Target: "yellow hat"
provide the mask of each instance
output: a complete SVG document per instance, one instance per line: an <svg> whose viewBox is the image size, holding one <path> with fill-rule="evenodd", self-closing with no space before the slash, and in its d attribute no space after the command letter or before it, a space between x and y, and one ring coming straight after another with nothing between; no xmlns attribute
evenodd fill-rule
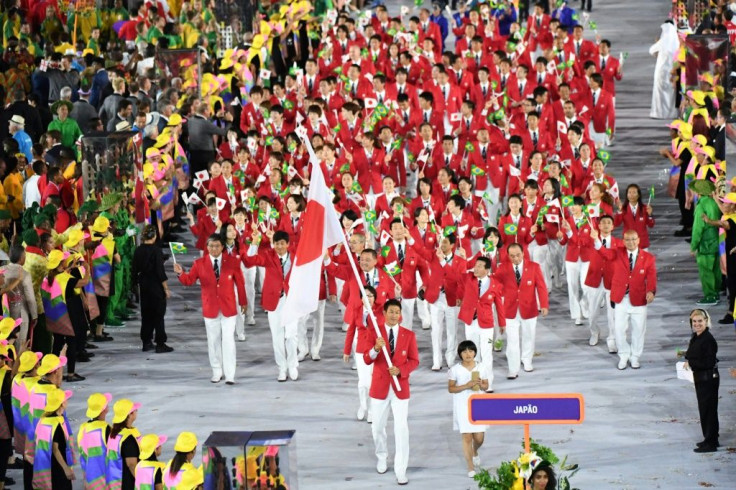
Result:
<svg viewBox="0 0 736 490"><path fill-rule="evenodd" d="M176 452L188 453L192 451L196 448L198 442L195 434L191 432L183 432L178 435L174 448Z"/></svg>
<svg viewBox="0 0 736 490"><path fill-rule="evenodd" d="M83 230L77 229L73 229L69 231L67 241L63 244L66 249L74 247L79 244L83 240L89 238L89 234L85 233Z"/></svg>
<svg viewBox="0 0 736 490"><path fill-rule="evenodd" d="M686 122L684 122L679 125L678 130L679 132L685 140L690 140L692 137L692 125Z"/></svg>
<svg viewBox="0 0 736 490"><path fill-rule="evenodd" d="M98 216L95 220L91 229L93 233L99 234L103 234L108 232L110 227L110 223L109 219L103 216Z"/></svg>
<svg viewBox="0 0 736 490"><path fill-rule="evenodd" d="M715 159L715 148L714 148L710 146L704 146L702 147L697 149L695 153L703 154L707 155L711 161L712 163ZM0 324L1 326L1 321Z"/></svg>
<svg viewBox="0 0 736 490"><path fill-rule="evenodd" d="M714 79L712 74L708 72L705 73L699 76L700 80L707 83L711 85L711 86L714 85Z"/></svg>
<svg viewBox="0 0 736 490"><path fill-rule="evenodd" d="M698 143L702 146L703 146L707 145L708 141L707 137L703 135L699 134L692 136L692 141Z"/></svg>
<svg viewBox="0 0 736 490"><path fill-rule="evenodd" d="M37 374L40 376L44 376L55 371L60 368L65 366L67 363L67 358L63 356L60 357L53 354L47 354L42 358L41 363L37 370Z"/></svg>
<svg viewBox="0 0 736 490"><path fill-rule="evenodd" d="M4 340L8 338L14 330L18 328L22 322L21 318L17 319L17 320L10 317L4 317L0 322L0 340Z"/></svg>
<svg viewBox="0 0 736 490"><path fill-rule="evenodd" d="M25 373L30 371L36 366L43 356L43 354L39 352L34 352L29 350L23 352L20 356L20 364L18 370L19 373Z"/></svg>
<svg viewBox="0 0 736 490"><path fill-rule="evenodd" d="M83 58L87 56L86 55L90 54L94 55L94 50L90 49L91 48L87 48L82 51L82 56Z"/></svg>
<svg viewBox="0 0 736 490"><path fill-rule="evenodd" d="M87 404L88 408L86 412L86 418L93 419L99 416L109 404L112 399L112 395L109 393L93 393L88 399Z"/></svg>
<svg viewBox="0 0 736 490"><path fill-rule="evenodd" d="M720 198L721 201L726 203L735 204L736 204L736 192L731 192L729 193L728 193L724 196Z"/></svg>
<svg viewBox="0 0 736 490"><path fill-rule="evenodd" d="M147 160L155 157L160 157L161 155L160 151L156 148L155 147L151 147L146 150L145 156Z"/></svg>
<svg viewBox="0 0 736 490"><path fill-rule="evenodd" d="M157 148L162 148L173 141L172 140L170 133L167 133L165 129L157 138L155 144L154 143L154 148L159 149Z"/></svg>
<svg viewBox="0 0 736 490"><path fill-rule="evenodd" d="M114 412L113 423L121 423L125 421L129 415L131 413L137 410L141 407L141 403L135 403L128 399L122 399L117 401L114 405L113 410Z"/></svg>
<svg viewBox="0 0 736 490"><path fill-rule="evenodd" d="M684 121L683 121L679 119L672 121L671 123L667 125L668 128L673 129L678 129Z"/></svg>
<svg viewBox="0 0 736 490"><path fill-rule="evenodd" d="M233 67L234 63L231 57L225 56L222 60L219 67L219 70L225 70Z"/></svg>
<svg viewBox="0 0 736 490"><path fill-rule="evenodd" d="M73 393L69 390L66 391L56 388L50 391L47 395L46 400L46 404L44 410L46 413L54 412L59 409L62 404L71 397Z"/></svg>
<svg viewBox="0 0 736 490"><path fill-rule="evenodd" d="M693 100L696 104L700 106L704 106L705 104L705 93L699 90L691 90L687 92L687 96Z"/></svg>
<svg viewBox="0 0 736 490"><path fill-rule="evenodd" d="M49 254L47 258L47 262L46 266L47 270L52 270L57 268L66 257L65 253L59 250L52 250Z"/></svg>
<svg viewBox="0 0 736 490"><path fill-rule="evenodd" d="M182 124L183 120L182 116L177 113L173 113L169 118L168 122L167 127L178 126L176 125Z"/></svg>
<svg viewBox="0 0 736 490"><path fill-rule="evenodd" d="M139 459L144 460L148 459L155 451L159 447L163 445L167 441L167 437L164 435L149 434L142 437L139 444L140 446L140 450Z"/></svg>
<svg viewBox="0 0 736 490"><path fill-rule="evenodd" d="M204 479L202 466L196 468L192 468L185 470L182 476L180 484L178 484L176 488L180 490L194 490L204 483Z"/></svg>

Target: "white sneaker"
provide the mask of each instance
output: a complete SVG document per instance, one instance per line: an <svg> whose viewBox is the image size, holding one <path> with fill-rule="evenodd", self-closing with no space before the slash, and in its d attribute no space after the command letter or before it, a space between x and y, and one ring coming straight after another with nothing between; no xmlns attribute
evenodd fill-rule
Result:
<svg viewBox="0 0 736 490"><path fill-rule="evenodd" d="M237 337L239 342L244 342L246 341L246 337L245 334L239 334Z"/></svg>
<svg viewBox="0 0 736 490"><path fill-rule="evenodd" d="M299 380L298 379L298 369L296 368L290 368L288 371L289 378L293 381Z"/></svg>
<svg viewBox="0 0 736 490"><path fill-rule="evenodd" d="M589 341L589 345L592 346L594 346L598 344L599 338L599 334L597 333L593 333L595 334L591 334Z"/></svg>
<svg viewBox="0 0 736 490"><path fill-rule="evenodd" d="M630 364L633 370L634 369L638 369L640 368L640 364L638 360L638 359L633 358L630 360Z"/></svg>
<svg viewBox="0 0 736 490"><path fill-rule="evenodd" d="M366 421L369 423L372 423L372 414L370 410L368 410L367 413Z"/></svg>
<svg viewBox="0 0 736 490"><path fill-rule="evenodd" d="M473 470L468 472L468 477L472 479L473 478L476 476L476 472Z"/></svg>
<svg viewBox="0 0 736 490"><path fill-rule="evenodd" d="M397 474L397 483L400 485L404 485L408 484L409 481L407 477L404 475L398 476Z"/></svg>
<svg viewBox="0 0 736 490"><path fill-rule="evenodd" d="M524 362L523 364L523 368L525 372L531 372L534 370L533 366L531 362Z"/></svg>
<svg viewBox="0 0 736 490"><path fill-rule="evenodd" d="M357 366L354 362L351 366L351 370L355 370L353 371L357 370Z"/></svg>
<svg viewBox="0 0 736 490"><path fill-rule="evenodd" d="M431 370L434 371L439 371L441 370L441 366L436 364L432 366Z"/></svg>
<svg viewBox="0 0 736 490"><path fill-rule="evenodd" d="M343 323L342 326L342 330L343 332L347 332L349 325L347 323Z"/></svg>
<svg viewBox="0 0 736 490"><path fill-rule="evenodd" d="M320 361L321 359L320 355L318 353L316 354L310 354L311 359L314 361Z"/></svg>
<svg viewBox="0 0 736 490"><path fill-rule="evenodd" d="M422 327L422 329L425 330L429 330L431 328L431 324L429 323L424 324L423 322Z"/></svg>
<svg viewBox="0 0 736 490"><path fill-rule="evenodd" d="M361 407L361 408L358 409L357 414L357 420L361 421L365 418L366 414L366 410Z"/></svg>
<svg viewBox="0 0 736 490"><path fill-rule="evenodd" d="M217 383L221 381L222 377L221 375L219 376L215 376L214 374L211 378L211 382L213 383Z"/></svg>
<svg viewBox="0 0 736 490"><path fill-rule="evenodd" d="M618 369L620 370L624 370L626 369L628 364L628 360L624 359L620 359L618 365Z"/></svg>
<svg viewBox="0 0 736 490"><path fill-rule="evenodd" d="M575 325L578 326L584 325L583 324L583 320L580 318L579 318L575 320Z"/></svg>
<svg viewBox="0 0 736 490"><path fill-rule="evenodd" d="M285 371L279 371L279 373L277 379L280 382L285 382L287 378L287 372Z"/></svg>
<svg viewBox="0 0 736 490"><path fill-rule="evenodd" d="M608 352L611 354L615 354L618 353L617 347L615 343L615 341L609 341L611 340L607 341Z"/></svg>
<svg viewBox="0 0 736 490"><path fill-rule="evenodd" d="M376 466L376 470L379 474L383 474L387 472L387 465L386 461L379 460Z"/></svg>
<svg viewBox="0 0 736 490"><path fill-rule="evenodd" d="M479 469L480 467L480 460L479 456L474 456L472 459L473 464L476 469Z"/></svg>
<svg viewBox="0 0 736 490"><path fill-rule="evenodd" d="M298 362L302 362L306 357L307 353L301 353L297 355Z"/></svg>
<svg viewBox="0 0 736 490"><path fill-rule="evenodd" d="M246 322L247 325L252 326L256 324L255 319L252 317L251 317L247 319Z"/></svg>

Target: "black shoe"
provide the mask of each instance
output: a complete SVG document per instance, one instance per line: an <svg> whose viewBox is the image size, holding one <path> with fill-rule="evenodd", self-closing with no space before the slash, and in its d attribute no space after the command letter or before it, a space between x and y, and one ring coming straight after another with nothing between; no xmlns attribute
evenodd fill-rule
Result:
<svg viewBox="0 0 736 490"><path fill-rule="evenodd" d="M723 318L718 321L718 324L725 325L730 325L734 323L734 318L730 315L726 314Z"/></svg>
<svg viewBox="0 0 736 490"><path fill-rule="evenodd" d="M697 447L701 447L705 445L706 445L706 441L702 441L697 443L696 444ZM716 442L716 447L720 447L721 446L719 442Z"/></svg>
<svg viewBox="0 0 736 490"><path fill-rule="evenodd" d="M694 449L695 454L696 453L705 453L716 452L718 448L714 445L703 445Z"/></svg>
<svg viewBox="0 0 736 490"><path fill-rule="evenodd" d="M14 463L8 464L7 469L23 469L23 461L19 458L15 458L13 462Z"/></svg>
<svg viewBox="0 0 736 490"><path fill-rule="evenodd" d="M156 345L155 350L156 353L166 353L173 352L174 350L175 349L169 346L164 343L162 343Z"/></svg>
<svg viewBox="0 0 736 490"><path fill-rule="evenodd" d="M65 381L69 382L73 382L84 381L86 378L76 373L72 375L68 375L64 377Z"/></svg>
<svg viewBox="0 0 736 490"><path fill-rule="evenodd" d="M680 230L679 230L674 233L674 236L679 237L687 237L691 236L693 230L684 228Z"/></svg>
<svg viewBox="0 0 736 490"><path fill-rule="evenodd" d="M113 341L114 339L108 335L109 336L101 335L95 335L93 339L96 342L104 342Z"/></svg>
<svg viewBox="0 0 736 490"><path fill-rule="evenodd" d="M89 342L88 341L85 345L85 349L89 349L91 350L98 349L98 346L93 344Z"/></svg>
<svg viewBox="0 0 736 490"><path fill-rule="evenodd" d="M82 350L78 355L84 355L90 358L95 357L95 354L93 353L87 352L86 350Z"/></svg>
<svg viewBox="0 0 736 490"><path fill-rule="evenodd" d="M91 360L92 359L88 356L83 354L78 354L76 360L78 362L84 363L86 362L90 362Z"/></svg>
<svg viewBox="0 0 736 490"><path fill-rule="evenodd" d="M155 349L156 348L152 342L150 342L143 345L142 350L143 352L147 352Z"/></svg>

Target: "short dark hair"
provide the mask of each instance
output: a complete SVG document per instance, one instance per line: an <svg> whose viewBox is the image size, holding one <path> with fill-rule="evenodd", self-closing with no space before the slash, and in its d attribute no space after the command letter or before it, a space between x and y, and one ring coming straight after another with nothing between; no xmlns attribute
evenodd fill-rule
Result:
<svg viewBox="0 0 736 490"><path fill-rule="evenodd" d="M467 351L465 350L470 350L472 351L477 355L478 352L477 347L473 341L469 340L464 340L458 345L457 352L459 357L462 358L461 356L462 352Z"/></svg>
<svg viewBox="0 0 736 490"><path fill-rule="evenodd" d="M272 243L276 244L275 243L280 241L284 241L288 243L289 243L289 235L286 231L280 230L275 232L272 239Z"/></svg>
<svg viewBox="0 0 736 490"><path fill-rule="evenodd" d="M208 244L213 241L217 241L218 242L224 247L225 245L224 241L220 233L213 233L208 237L207 244Z"/></svg>
<svg viewBox="0 0 736 490"><path fill-rule="evenodd" d="M491 262L489 258L481 256L476 259L476 263L479 262L485 263L484 264L486 270L490 270L491 268Z"/></svg>
<svg viewBox="0 0 736 490"><path fill-rule="evenodd" d="M401 303L398 299L392 298L393 299L389 299L384 303L383 310L385 312L387 312L389 307L394 306L399 307L397 308L401 309Z"/></svg>

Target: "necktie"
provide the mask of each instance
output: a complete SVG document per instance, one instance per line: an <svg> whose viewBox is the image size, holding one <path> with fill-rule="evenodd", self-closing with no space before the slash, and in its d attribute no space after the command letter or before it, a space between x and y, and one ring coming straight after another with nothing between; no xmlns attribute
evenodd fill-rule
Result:
<svg viewBox="0 0 736 490"><path fill-rule="evenodd" d="M487 148L485 147L484 146L481 150L482 157L484 161L486 160L487 152Z"/></svg>
<svg viewBox="0 0 736 490"><path fill-rule="evenodd" d="M219 259L217 258L214 259L213 269L216 279L219 280L220 274Z"/></svg>
<svg viewBox="0 0 736 490"><path fill-rule="evenodd" d="M597 92L593 94L593 104L594 106L597 105L598 95L599 95Z"/></svg>
<svg viewBox="0 0 736 490"><path fill-rule="evenodd" d="M482 94L484 99L486 98L487 94L487 86L483 86L482 89Z"/></svg>
<svg viewBox="0 0 736 490"><path fill-rule="evenodd" d="M395 347L395 338L393 330L393 328L389 328L389 339L390 355L393 356Z"/></svg>
<svg viewBox="0 0 736 490"><path fill-rule="evenodd" d="M447 90L446 86L443 86L442 90L443 96L444 99L447 100Z"/></svg>
<svg viewBox="0 0 736 490"><path fill-rule="evenodd" d="M450 157L448 156L446 156L445 159L445 166L449 166Z"/></svg>
<svg viewBox="0 0 736 490"><path fill-rule="evenodd" d="M405 256L404 250L404 246L403 245L399 245L398 248L398 259L401 265L403 265Z"/></svg>
<svg viewBox="0 0 736 490"><path fill-rule="evenodd" d="M521 159L519 155L516 155L515 158L515 165L517 169L520 169L521 165Z"/></svg>
<svg viewBox="0 0 736 490"><path fill-rule="evenodd" d="M582 42L578 41L574 44L576 45L576 56L579 56L580 54L581 43Z"/></svg>
<svg viewBox="0 0 736 490"><path fill-rule="evenodd" d="M538 136L536 131L533 131L532 134L533 143L535 148L538 142Z"/></svg>
<svg viewBox="0 0 736 490"><path fill-rule="evenodd" d="M602 244L603 248L607 248L607 239L605 238L602 239Z"/></svg>
<svg viewBox="0 0 736 490"><path fill-rule="evenodd" d="M543 84L543 78L541 74L539 75L538 76L538 84L541 85Z"/></svg>
<svg viewBox="0 0 736 490"><path fill-rule="evenodd" d="M403 86L400 86L398 89L398 94L400 95L404 93L404 89Z"/></svg>
<svg viewBox="0 0 736 490"><path fill-rule="evenodd" d="M520 83L519 84L519 90L521 95L525 94L524 93L524 88L525 84L522 82Z"/></svg>
<svg viewBox="0 0 736 490"><path fill-rule="evenodd" d="M507 76L505 74L501 79L501 87L504 88L505 88L507 80Z"/></svg>
<svg viewBox="0 0 736 490"><path fill-rule="evenodd" d="M574 148L574 153L575 159L579 159L580 157L580 153L578 147Z"/></svg>
<svg viewBox="0 0 736 490"><path fill-rule="evenodd" d="M470 120L468 119L464 120L466 121L466 130L469 131L470 131Z"/></svg>
<svg viewBox="0 0 736 490"><path fill-rule="evenodd" d="M559 64L564 63L564 59L563 52L560 52L558 55Z"/></svg>
<svg viewBox="0 0 736 490"><path fill-rule="evenodd" d="M521 274L517 265L516 267L515 265L515 273L516 281L517 285L519 285L521 280Z"/></svg>
<svg viewBox="0 0 736 490"><path fill-rule="evenodd" d="M379 94L378 97L378 102L379 104L383 104L383 96Z"/></svg>
<svg viewBox="0 0 736 490"><path fill-rule="evenodd" d="M458 71L456 75L457 79L457 83L460 84L461 78L462 76L462 72L460 71Z"/></svg>
<svg viewBox="0 0 736 490"><path fill-rule="evenodd" d="M606 64L606 60L605 58L601 58L601 71L605 70Z"/></svg>
<svg viewBox="0 0 736 490"><path fill-rule="evenodd" d="M403 117L405 125L406 124L408 124L409 120L409 116L407 111L404 111L404 117Z"/></svg>
<svg viewBox="0 0 736 490"><path fill-rule="evenodd" d="M310 94L313 90L313 81L311 78L308 82L308 87Z"/></svg>
<svg viewBox="0 0 736 490"><path fill-rule="evenodd" d="M479 297L481 296L482 286L482 280L479 279L478 282L478 291Z"/></svg>
<svg viewBox="0 0 736 490"><path fill-rule="evenodd" d="M369 273L366 273L366 285L372 286L371 282L370 275Z"/></svg>
<svg viewBox="0 0 736 490"><path fill-rule="evenodd" d="M542 26L541 25L541 18L539 17L538 16L536 20L537 26L538 27Z"/></svg>
<svg viewBox="0 0 736 490"><path fill-rule="evenodd" d="M357 82L353 82L351 91L353 96L355 96L357 92Z"/></svg>
<svg viewBox="0 0 736 490"><path fill-rule="evenodd" d="M292 226L294 230L296 230L299 218L292 218Z"/></svg>
<svg viewBox="0 0 736 490"><path fill-rule="evenodd" d="M425 111L424 114L424 122L427 123L429 122L429 115L427 111Z"/></svg>
<svg viewBox="0 0 736 490"><path fill-rule="evenodd" d="M479 66L480 66L480 56L481 55L477 54L475 56L476 65Z"/></svg>
<svg viewBox="0 0 736 490"><path fill-rule="evenodd" d="M630 271L633 271L634 261L634 257L633 253L629 253L629 263Z"/></svg>

